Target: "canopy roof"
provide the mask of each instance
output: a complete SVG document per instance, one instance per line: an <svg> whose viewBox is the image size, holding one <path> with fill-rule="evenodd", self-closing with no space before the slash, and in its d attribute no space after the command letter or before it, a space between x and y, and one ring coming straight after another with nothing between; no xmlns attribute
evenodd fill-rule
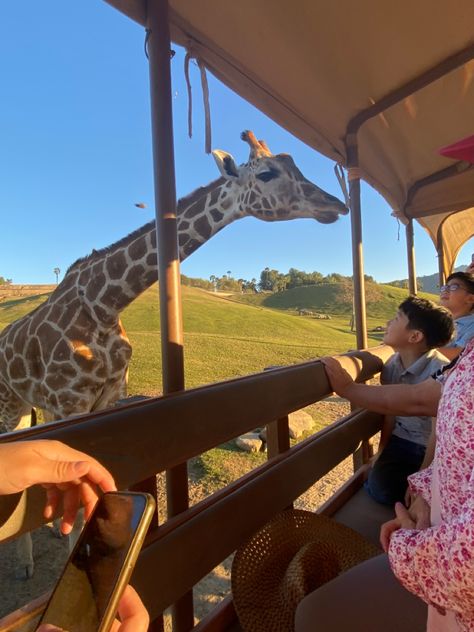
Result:
<svg viewBox="0 0 474 632"><path fill-rule="evenodd" d="M317 151L347 166L347 140L357 133L361 177L381 193L403 221L438 215L438 220L421 222L437 244L439 223L448 213L466 211L450 218L451 229L445 233L451 252L457 252L462 244L457 236L456 218L474 223L474 170L470 164L439 155L438 149L473 134L474 92L474 3L470 0L397 0L366 0L334 2L316 0L219 2L215 0L170 0L171 35L173 40L200 58L207 68L227 85ZM146 24L146 0L106 0L142 25Z"/></svg>

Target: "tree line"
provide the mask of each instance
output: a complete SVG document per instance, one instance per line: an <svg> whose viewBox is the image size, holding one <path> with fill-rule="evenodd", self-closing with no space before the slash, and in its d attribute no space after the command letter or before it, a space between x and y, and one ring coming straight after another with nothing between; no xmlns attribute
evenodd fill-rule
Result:
<svg viewBox="0 0 474 632"><path fill-rule="evenodd" d="M286 274L267 267L260 273L259 280L253 278L249 280L232 277L230 270L222 276L210 275L209 280L198 278L192 278L181 274L181 280L183 285L196 287L210 291L222 291L247 293L268 292L279 292L302 286L316 285L326 283L335 283L352 284L352 277L345 276L337 273L332 273L325 275L317 271L307 272L291 268ZM374 277L364 274L366 282L375 283Z"/></svg>

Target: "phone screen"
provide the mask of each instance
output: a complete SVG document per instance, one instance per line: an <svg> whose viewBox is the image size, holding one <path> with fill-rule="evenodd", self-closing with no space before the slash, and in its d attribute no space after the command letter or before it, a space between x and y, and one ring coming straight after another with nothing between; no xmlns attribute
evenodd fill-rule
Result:
<svg viewBox="0 0 474 632"><path fill-rule="evenodd" d="M99 629L118 581L147 506L147 498L144 494L118 493L109 493L103 495L97 504L93 514L85 526L43 615L41 623L50 623L70 632L93 632Z"/></svg>

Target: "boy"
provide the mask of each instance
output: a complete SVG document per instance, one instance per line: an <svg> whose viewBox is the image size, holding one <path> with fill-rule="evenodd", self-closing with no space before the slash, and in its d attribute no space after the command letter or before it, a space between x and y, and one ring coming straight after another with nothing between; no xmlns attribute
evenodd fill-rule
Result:
<svg viewBox="0 0 474 632"><path fill-rule="evenodd" d="M454 328L452 318L447 310L421 298L409 297L401 304L395 317L387 323L387 328L383 340L397 352L386 363L381 374L381 384L417 384L425 380L447 363L446 359L436 348L447 344L452 337ZM428 465L433 457L426 450L432 427L432 418L424 416L411 417L386 415L382 430L379 451L366 483L366 489L377 502L393 506L396 501L403 501L407 487L407 476Z"/></svg>
<svg viewBox="0 0 474 632"><path fill-rule="evenodd" d="M474 335L474 275L467 271L465 272L455 272L448 277L445 285L440 288L440 303L451 312L455 325L455 336L453 340L444 347L438 350L450 360L455 359Z"/></svg>

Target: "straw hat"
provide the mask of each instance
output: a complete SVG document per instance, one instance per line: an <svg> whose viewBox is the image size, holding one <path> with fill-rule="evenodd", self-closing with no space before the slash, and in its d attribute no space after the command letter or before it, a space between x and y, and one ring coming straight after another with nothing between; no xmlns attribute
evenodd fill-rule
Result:
<svg viewBox="0 0 474 632"><path fill-rule="evenodd" d="M232 567L232 590L235 607L243 632L291 632L294 628L294 617L297 605L303 597L344 571L365 560L381 553L380 549L368 542L357 532L326 517L309 512L290 509L281 513L250 538L248 542L236 552Z"/></svg>

